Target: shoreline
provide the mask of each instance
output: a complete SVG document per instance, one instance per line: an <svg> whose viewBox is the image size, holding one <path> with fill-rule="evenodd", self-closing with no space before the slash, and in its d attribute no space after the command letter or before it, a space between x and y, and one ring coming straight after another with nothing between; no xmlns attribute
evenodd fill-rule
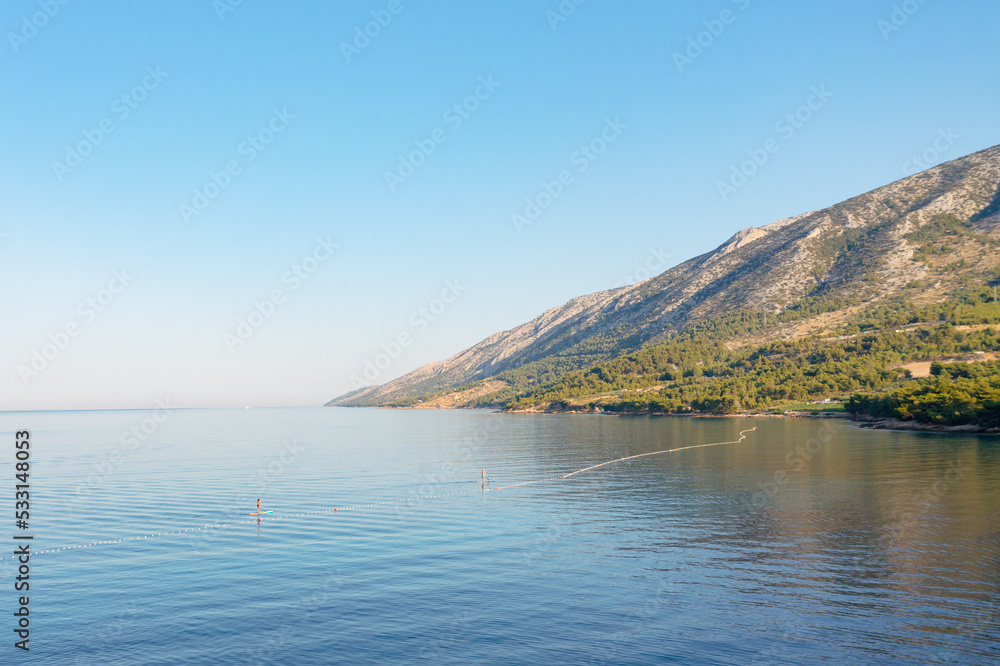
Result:
<svg viewBox="0 0 1000 666"><path fill-rule="evenodd" d="M659 417L716 418L765 418L788 419L840 419L848 421L855 426L862 429L904 432L925 432L943 434L987 434L996 435L1000 434L1000 427L990 428L974 424L954 425L929 424L888 418L878 418L852 414L845 412L821 412L817 414L802 412L789 412L781 414L767 413L749 413L727 414L697 413L680 414L644 411L627 413L587 411L540 411L500 412L514 414L591 414L627 417L636 416Z"/></svg>
<svg viewBox="0 0 1000 666"><path fill-rule="evenodd" d="M817 414L807 412L763 413L747 412L732 414L716 414L703 412L677 413L656 412L646 410L634 412L619 412L588 410L529 410L507 411L492 409L494 413L510 414L575 415L593 415L627 417L674 417L697 418L765 418L788 419L843 419L862 429L907 432L923 432L943 434L977 434L1000 435L1000 427L986 427L974 424L956 425L945 425L921 423L890 418L879 418L845 412L821 411ZM374 409L416 409L411 407L380 407ZM466 409L462 407L446 407L434 409L457 410Z"/></svg>
<svg viewBox="0 0 1000 666"><path fill-rule="evenodd" d="M1000 427L989 428L975 424L955 425L944 425L912 422L891 418L879 418L867 416L851 419L860 428L875 430L882 430L912 432L926 432L944 434L988 434L995 435L1000 434Z"/></svg>
<svg viewBox="0 0 1000 666"><path fill-rule="evenodd" d="M506 411L494 408L479 408L502 414L563 415L591 415L629 417L739 418L815 419L844 419L859 428L903 432L923 432L943 434L977 434L1000 435L1000 427L987 427L974 424L956 425L945 425L921 423L890 418L880 418L863 415L856 415L846 412L821 411L816 414L798 411L779 414L746 412L733 414L718 414L702 412L678 413L656 412L647 410L632 412L616 412L599 410L528 410ZM368 407L347 407L359 409L417 410L422 408L408 407L372 406ZM437 407L428 409L455 410L469 409L464 407Z"/></svg>

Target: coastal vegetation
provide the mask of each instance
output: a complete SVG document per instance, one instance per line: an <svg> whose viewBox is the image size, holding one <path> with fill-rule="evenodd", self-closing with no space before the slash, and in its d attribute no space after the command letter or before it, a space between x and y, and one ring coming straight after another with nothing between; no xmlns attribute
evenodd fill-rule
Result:
<svg viewBox="0 0 1000 666"><path fill-rule="evenodd" d="M857 414L948 426L973 424L983 427L1000 427L1000 362L933 364L930 377L911 380L893 389L873 394L858 394L851 397L847 405L848 411Z"/></svg>
<svg viewBox="0 0 1000 666"><path fill-rule="evenodd" d="M584 407L577 398L595 395L584 406L615 412L657 412L672 413L703 412L727 414L748 411L762 411L787 403L841 397L890 387L906 379L906 372L895 368L910 361L957 354L1000 350L1000 334L993 328L962 332L950 323L904 330L888 329L831 338L806 338L731 349L722 344L699 340L697 336L686 341L655 346L586 370L574 372L556 382L510 397L502 407L507 410L544 408L548 402L560 410Z"/></svg>

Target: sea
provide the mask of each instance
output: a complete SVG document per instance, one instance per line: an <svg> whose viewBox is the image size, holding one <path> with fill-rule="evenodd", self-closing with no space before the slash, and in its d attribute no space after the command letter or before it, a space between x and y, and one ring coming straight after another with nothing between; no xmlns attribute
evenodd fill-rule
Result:
<svg viewBox="0 0 1000 666"><path fill-rule="evenodd" d="M1000 662L1000 437L864 430L842 419L635 417L313 407L309 408L0 412L1 523L7 546L0 553L0 664L662 664L935 663L994 664ZM16 441L29 440L27 476L19 478ZM14 551L27 543L30 554L27 575ZM14 497L26 478L28 499Z"/></svg>

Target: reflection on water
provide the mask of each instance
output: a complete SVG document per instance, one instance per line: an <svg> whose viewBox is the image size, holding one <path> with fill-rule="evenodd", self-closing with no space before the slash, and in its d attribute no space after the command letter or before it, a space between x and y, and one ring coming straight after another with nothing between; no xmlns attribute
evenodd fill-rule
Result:
<svg viewBox="0 0 1000 666"><path fill-rule="evenodd" d="M33 563L33 659L40 663L347 662L429 659L439 662L557 662L658 663L671 659L715 663L790 663L819 658L864 662L904 659L931 663L995 661L1000 645L1000 448L996 438L863 431L839 421L499 415L485 413L320 409L178 410L144 442L108 463L124 432L147 416L144 412L0 413L4 431L32 427L37 550L244 519L258 497L276 516L428 495L449 496L249 524L41 555ZM559 480L490 493L479 492L482 468L500 485L559 475L610 459L691 444L729 440L756 424L746 442L631 460Z"/></svg>

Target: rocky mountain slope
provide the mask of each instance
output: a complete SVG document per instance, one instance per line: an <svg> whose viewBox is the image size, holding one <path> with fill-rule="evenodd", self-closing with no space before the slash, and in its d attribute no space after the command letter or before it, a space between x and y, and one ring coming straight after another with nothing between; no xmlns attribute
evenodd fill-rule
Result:
<svg viewBox="0 0 1000 666"><path fill-rule="evenodd" d="M741 309L778 313L807 297L859 299L870 305L915 284L922 285L919 297L929 302L945 296L957 281L994 269L995 253L978 248L951 257L952 261L944 264L913 239L915 233L940 214L971 221L978 232L989 232L1000 226L1000 145L932 168L823 210L784 219L763 227L744 229L711 252L698 256L641 283L575 298L514 329L497 333L444 361L434 362L388 383L356 391L331 401L329 405L366 406L393 404L491 378L517 368L537 368L538 381L547 381L569 372L663 340L706 319Z"/></svg>

